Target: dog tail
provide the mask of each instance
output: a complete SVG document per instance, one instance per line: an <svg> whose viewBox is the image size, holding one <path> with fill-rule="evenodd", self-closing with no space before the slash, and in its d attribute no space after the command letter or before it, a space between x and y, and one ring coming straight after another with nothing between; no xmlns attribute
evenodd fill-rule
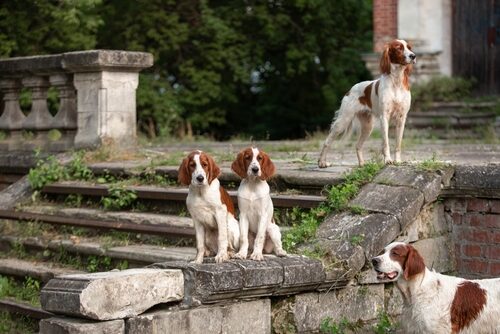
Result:
<svg viewBox="0 0 500 334"><path fill-rule="evenodd" d="M351 99L347 96L345 96L342 101L341 106L335 113L335 120L336 121L332 122L330 131L333 135L335 139L341 138L343 140L351 136L355 124L354 120L356 115L356 109L349 106Z"/></svg>

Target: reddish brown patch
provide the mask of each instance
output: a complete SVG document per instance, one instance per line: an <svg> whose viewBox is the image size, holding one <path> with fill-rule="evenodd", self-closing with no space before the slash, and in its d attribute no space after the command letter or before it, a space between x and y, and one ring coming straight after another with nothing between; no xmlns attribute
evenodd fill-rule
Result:
<svg viewBox="0 0 500 334"><path fill-rule="evenodd" d="M409 77L411 73L412 69L412 67L411 65L407 65L404 71L403 82L403 86L404 86L406 90L410 90L410 86Z"/></svg>
<svg viewBox="0 0 500 334"><path fill-rule="evenodd" d="M389 255L391 259L399 263L403 269L403 275L406 280L410 279L414 276L419 274L425 271L425 264L423 259L416 249L410 245L398 245L391 249Z"/></svg>
<svg viewBox="0 0 500 334"><path fill-rule="evenodd" d="M375 84L375 93L378 97L378 87L379 89L380 80L377 80Z"/></svg>
<svg viewBox="0 0 500 334"><path fill-rule="evenodd" d="M246 178L247 177L247 173L248 167L251 161L253 156L253 152L251 148L247 148L239 152L236 158L233 162L231 166L231 168L236 174L242 178Z"/></svg>
<svg viewBox="0 0 500 334"><path fill-rule="evenodd" d="M194 151L189 154L186 158L184 158L179 168L178 173L178 182L183 185L189 185L191 182L191 176L195 168L195 163L193 159L195 155L199 153L198 151Z"/></svg>
<svg viewBox="0 0 500 334"><path fill-rule="evenodd" d="M259 155L258 153L257 159L260 165L261 169L261 177L259 177L263 180L267 180L274 175L275 171L275 167L274 163L270 159L269 155L264 152L259 150Z"/></svg>
<svg viewBox="0 0 500 334"><path fill-rule="evenodd" d="M465 281L458 285L450 310L452 330L452 333L457 333L469 326L471 322L475 320L486 304L486 291L483 289L476 283L468 281Z"/></svg>
<svg viewBox="0 0 500 334"><path fill-rule="evenodd" d="M209 184L220 175L220 169L215 162L212 157L207 154L203 152L200 155L200 162L202 167L205 171L205 172L208 176L208 182Z"/></svg>
<svg viewBox="0 0 500 334"><path fill-rule="evenodd" d="M220 191L221 201L227 207L227 211L234 215L235 217L235 210L233 202L230 196L226 190L221 186L219 188Z"/></svg>
<svg viewBox="0 0 500 334"><path fill-rule="evenodd" d="M394 40L386 45L383 52L380 62L380 67L381 73L386 74L391 74L391 63L402 65L406 65L404 54L404 46L400 41Z"/></svg>
<svg viewBox="0 0 500 334"><path fill-rule="evenodd" d="M364 105L371 109L372 107L371 97L371 93L373 82L372 82L367 86L365 87L363 96L359 97L359 102Z"/></svg>

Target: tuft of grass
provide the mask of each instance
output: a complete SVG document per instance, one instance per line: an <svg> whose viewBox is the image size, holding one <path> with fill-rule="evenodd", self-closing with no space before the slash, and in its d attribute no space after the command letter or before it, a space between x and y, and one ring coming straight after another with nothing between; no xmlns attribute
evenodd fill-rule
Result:
<svg viewBox="0 0 500 334"><path fill-rule="evenodd" d="M334 322L331 317L327 317L321 321L320 328L320 333L333 334L342 334L360 329L363 325L359 322L353 322L349 321L346 317L342 317L340 321Z"/></svg>
<svg viewBox="0 0 500 334"><path fill-rule="evenodd" d="M436 153L433 153L432 159L428 159L421 162L416 166L417 170L429 172L433 172L444 169L444 168L448 167L448 164L444 162L436 160Z"/></svg>
<svg viewBox="0 0 500 334"><path fill-rule="evenodd" d="M26 277L24 282L20 283L15 281L12 277L8 277L0 275L0 299L8 297L27 302L35 306L39 306L40 304L39 298L41 286L40 281L37 280L31 277Z"/></svg>
<svg viewBox="0 0 500 334"><path fill-rule="evenodd" d="M345 181L341 184L330 187L327 191L327 200L317 207L310 210L302 210L295 208L292 211L291 218L293 222L291 229L284 234L282 240L284 249L293 253L299 244L306 242L314 238L318 227L326 216L332 213L339 212L347 209L348 202L357 195L362 185L370 182L381 169L383 164L375 162L370 162L361 167L357 167L349 173L345 175Z"/></svg>
<svg viewBox="0 0 500 334"><path fill-rule="evenodd" d="M376 334L380 334L395 333L398 327L399 327L397 323L392 322L390 318L386 312L380 312L378 316L378 321L372 328L373 332Z"/></svg>

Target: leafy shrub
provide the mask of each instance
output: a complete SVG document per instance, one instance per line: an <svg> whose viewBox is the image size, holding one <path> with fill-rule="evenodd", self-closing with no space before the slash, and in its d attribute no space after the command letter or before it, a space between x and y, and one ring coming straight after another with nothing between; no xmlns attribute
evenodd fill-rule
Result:
<svg viewBox="0 0 500 334"><path fill-rule="evenodd" d="M427 82L413 85L411 90L413 109L425 109L432 102L447 102L463 100L465 98L470 97L472 89L476 81L458 77L437 76L431 79Z"/></svg>

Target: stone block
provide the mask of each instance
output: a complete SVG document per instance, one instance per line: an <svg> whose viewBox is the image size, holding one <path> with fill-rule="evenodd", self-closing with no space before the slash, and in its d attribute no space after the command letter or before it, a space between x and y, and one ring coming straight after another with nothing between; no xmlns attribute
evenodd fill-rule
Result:
<svg viewBox="0 0 500 334"><path fill-rule="evenodd" d="M401 293L395 284L389 283L391 284L386 284L385 289L385 296L386 312L391 316L398 316L402 314L404 306L404 301Z"/></svg>
<svg viewBox="0 0 500 334"><path fill-rule="evenodd" d="M413 242L418 240L436 237L441 235L448 234L451 230L451 222L447 220L444 211L444 205L440 203L435 203L424 207L420 213L413 222L408 225L404 233L408 237L404 240L408 242Z"/></svg>
<svg viewBox="0 0 500 334"><path fill-rule="evenodd" d="M269 299L260 299L255 301L234 303L225 305L214 305L182 310L180 309L161 310L150 312L131 318L127 320L127 334L144 334L165 333L188 334L208 334L237 333L267 334L271 332L271 308Z"/></svg>
<svg viewBox="0 0 500 334"><path fill-rule="evenodd" d="M377 318L379 312L384 309L384 284L376 284L378 285L354 286L336 291L331 291L327 293L308 293L295 296L295 302L292 309L293 311L294 322L298 333L313 332L319 331L320 325L325 318L330 317L335 323L345 318L353 323L359 320L366 322Z"/></svg>
<svg viewBox="0 0 500 334"><path fill-rule="evenodd" d="M353 206L358 206L368 211L383 213L395 216L401 224L401 228L405 228L408 224L412 222L419 213L424 203L424 195L418 190L410 187L394 186L390 186L371 183L363 187L361 191L356 198L352 200L349 204Z"/></svg>
<svg viewBox="0 0 500 334"><path fill-rule="evenodd" d="M138 315L156 304L182 300L184 293L184 278L181 270L135 269L121 271L86 274L63 275L49 281L41 291L41 304L43 309L58 314L63 314L99 320L106 320L123 318Z"/></svg>
<svg viewBox="0 0 500 334"><path fill-rule="evenodd" d="M453 253L454 251L452 243L448 236L441 236L436 238L420 240L412 244L419 252L423 258L426 265L429 269L442 273L450 272L455 270Z"/></svg>
<svg viewBox="0 0 500 334"><path fill-rule="evenodd" d="M80 319L61 317L50 318L41 320L39 324L39 334L90 334L88 333L97 334L125 334L125 324L124 320L120 320L102 321L98 322Z"/></svg>
<svg viewBox="0 0 500 334"><path fill-rule="evenodd" d="M387 166L376 176L373 182L376 183L395 186L403 186L417 189L423 193L426 204L436 200L441 190L442 177L440 173L434 172L419 171L413 166Z"/></svg>
<svg viewBox="0 0 500 334"><path fill-rule="evenodd" d="M498 196L498 192L500 188L500 169L498 165L476 166L465 166L461 165L455 167L455 173L451 181L450 188L456 192L463 194L465 190L469 196L484 196L482 197L493 196L494 199Z"/></svg>
<svg viewBox="0 0 500 334"><path fill-rule="evenodd" d="M0 191L0 210L6 210L14 208L15 204L28 197L32 193L32 189L27 177L26 175L19 180L8 187L2 191Z"/></svg>

